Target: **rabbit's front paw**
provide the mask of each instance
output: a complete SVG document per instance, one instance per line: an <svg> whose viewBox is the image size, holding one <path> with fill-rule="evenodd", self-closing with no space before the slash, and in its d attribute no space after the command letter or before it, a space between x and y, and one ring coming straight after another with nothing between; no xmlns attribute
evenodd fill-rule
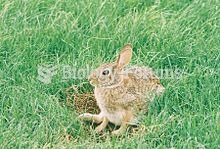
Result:
<svg viewBox="0 0 220 149"><path fill-rule="evenodd" d="M96 127L95 130L96 133L99 133L103 130L105 129L100 125Z"/></svg>
<svg viewBox="0 0 220 149"><path fill-rule="evenodd" d="M122 130L118 129L113 131L112 130L112 135L116 136L120 136L123 132Z"/></svg>
<svg viewBox="0 0 220 149"><path fill-rule="evenodd" d="M109 121L108 120L106 117L104 117L102 123L98 126L96 127L95 131L98 133L105 129Z"/></svg>
<svg viewBox="0 0 220 149"><path fill-rule="evenodd" d="M122 135L126 130L127 126L125 121L124 124L123 122L119 129L112 131L112 134L116 136Z"/></svg>

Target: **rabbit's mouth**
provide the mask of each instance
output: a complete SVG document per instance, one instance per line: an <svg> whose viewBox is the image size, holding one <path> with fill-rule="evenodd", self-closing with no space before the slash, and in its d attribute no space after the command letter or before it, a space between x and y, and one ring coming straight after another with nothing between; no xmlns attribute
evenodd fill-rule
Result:
<svg viewBox="0 0 220 149"><path fill-rule="evenodd" d="M98 85L98 81L93 79L90 79L89 81L91 85L95 86Z"/></svg>

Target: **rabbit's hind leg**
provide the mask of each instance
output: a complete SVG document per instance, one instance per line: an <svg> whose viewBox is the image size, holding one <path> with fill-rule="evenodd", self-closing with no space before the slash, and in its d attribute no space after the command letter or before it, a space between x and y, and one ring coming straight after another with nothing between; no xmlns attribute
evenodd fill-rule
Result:
<svg viewBox="0 0 220 149"><path fill-rule="evenodd" d="M103 121L103 117L101 115L86 113L79 115L79 119L82 120L87 121L91 121L98 124L102 122Z"/></svg>

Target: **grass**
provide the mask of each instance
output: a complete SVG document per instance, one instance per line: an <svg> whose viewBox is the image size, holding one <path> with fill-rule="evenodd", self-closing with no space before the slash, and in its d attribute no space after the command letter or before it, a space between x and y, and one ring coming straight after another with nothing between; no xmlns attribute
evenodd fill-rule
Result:
<svg viewBox="0 0 220 149"><path fill-rule="evenodd" d="M142 0L109 1L93 0L60 1L50 0L44 1L30 0L1 0L0 5L0 127L0 148L56 148L60 147L71 148L103 147L144 148L220 148L220 142L220 65L220 3L216 0L205 1L201 0L150 0L146 2ZM165 94L150 105L149 112L145 117L142 125L147 130L140 133L128 134L120 138L111 137L107 132L104 137L95 134L89 126L81 123L77 118L75 111L66 105L64 91L66 87L88 81L86 79L63 81L60 75L53 77L52 83L47 85L37 80L37 66L41 64L52 64L56 65L65 64L72 65L76 63L78 68L85 67L87 63L93 68L97 67L100 63L112 61L122 45L129 42L134 45L134 55L131 64L148 65L153 68L180 68L188 73L179 79L165 79L161 81L166 88ZM70 143L65 138L66 134L71 137Z"/></svg>

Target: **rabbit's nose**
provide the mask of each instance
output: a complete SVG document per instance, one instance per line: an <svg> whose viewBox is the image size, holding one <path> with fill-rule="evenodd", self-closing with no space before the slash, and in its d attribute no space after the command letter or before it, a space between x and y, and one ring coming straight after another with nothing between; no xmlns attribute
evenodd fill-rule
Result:
<svg viewBox="0 0 220 149"><path fill-rule="evenodd" d="M96 80L98 78L97 73L98 72L94 71L89 75L88 79L89 81L94 80Z"/></svg>
<svg viewBox="0 0 220 149"><path fill-rule="evenodd" d="M88 80L89 81L91 81L91 75L89 75Z"/></svg>
<svg viewBox="0 0 220 149"><path fill-rule="evenodd" d="M94 76L93 72L90 76L89 74L88 80L91 81L93 78L94 80Z"/></svg>

